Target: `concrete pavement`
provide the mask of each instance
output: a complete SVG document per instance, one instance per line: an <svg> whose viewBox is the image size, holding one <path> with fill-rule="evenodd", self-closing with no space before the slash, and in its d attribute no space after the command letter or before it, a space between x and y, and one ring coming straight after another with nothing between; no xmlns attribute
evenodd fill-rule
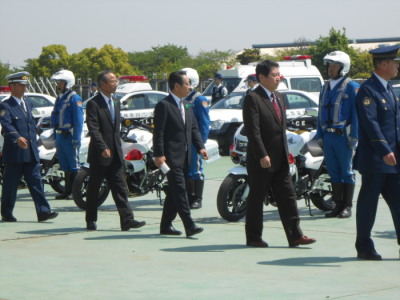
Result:
<svg viewBox="0 0 400 300"><path fill-rule="evenodd" d="M118 215L110 196L100 209L97 231L89 232L85 230L84 212L77 208L72 201L54 199L55 194L50 187L45 187L53 209L60 213L58 218L42 223L37 223L32 200L27 189L19 190L17 203L14 213L18 223L0 223L0 299L240 299L398 299L400 292L400 269L399 250L390 213L384 201L380 202L373 234L377 250L383 257L383 261L361 261L356 259L355 243L355 217L348 219L324 219L324 213L313 207L313 216L310 216L303 200L298 202L301 215L301 226L306 236L317 238L317 243L306 247L289 248L275 207L265 207L264 220L264 238L269 244L269 248L249 248L245 246L244 221L229 223L220 218L216 206L216 196L222 180L233 165L227 156L206 166L206 183L203 209L191 211L197 224L204 227L204 232L192 238L159 236L159 223L162 209L155 194L130 199L136 218L148 222L142 229L120 232ZM177 229L184 230L179 217L174 224ZM356 189L356 197L359 189L359 184Z"/></svg>

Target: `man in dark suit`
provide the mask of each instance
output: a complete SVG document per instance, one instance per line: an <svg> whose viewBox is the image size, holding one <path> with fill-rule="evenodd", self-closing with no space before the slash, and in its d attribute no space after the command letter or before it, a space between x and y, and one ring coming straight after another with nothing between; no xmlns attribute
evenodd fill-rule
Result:
<svg viewBox="0 0 400 300"><path fill-rule="evenodd" d="M247 245L254 247L268 247L267 243L262 240L263 218L263 200L270 191L275 198L281 219L290 247L314 243L316 240L304 236L299 226L299 217L296 200L296 196L291 177L289 173L288 150L286 139L286 117L284 109L284 103L279 93L274 93L278 86L280 80L279 65L275 62L267 60L259 63L256 67L256 76L260 85L246 96L243 109L243 119L248 138L247 163L250 190L247 200L247 211L245 231Z"/></svg>
<svg viewBox="0 0 400 300"><path fill-rule="evenodd" d="M370 51L373 57L374 71L373 75L361 85L356 99L357 111L359 122L359 145L354 159L355 167L362 176L362 183L358 198L356 220L357 228L356 249L358 258L368 260L380 260L383 258L376 251L371 235L376 215L379 196L381 194L390 208L397 237L397 241L400 246L400 165L398 161L400 157L400 115L399 100L394 96L392 84L388 81L397 76L400 58L398 52L400 45L378 48Z"/></svg>
<svg viewBox="0 0 400 300"><path fill-rule="evenodd" d="M51 210L50 206L44 195L44 189L40 173L39 154L36 133L36 128L31 106L29 102L24 100L24 95L28 81L29 72L19 72L7 76L11 92L11 96L0 104L0 120L4 137L3 155L4 169L4 174L2 190L1 209L2 221L7 222L16 222L17 220L13 215L13 210L15 205L18 185L21 178L23 175L28 187L32 198L35 204L38 220L40 222L58 217L58 213Z"/></svg>
<svg viewBox="0 0 400 300"><path fill-rule="evenodd" d="M155 128L153 138L154 155L155 163L159 168L164 162L171 168L167 174L168 184L168 190L166 194L160 227L160 234L167 235L178 235L182 234L172 226L172 223L178 213L185 227L186 236L190 237L203 231L203 228L196 226L191 217L187 196L185 176L188 166L188 158L191 157L191 145L192 143L205 160L208 158L198 127L193 111L188 102L183 99L189 95L191 86L189 79L185 71L181 71L171 73L168 80L169 87L171 91L170 95L163 99L156 105L154 113L154 122Z"/></svg>
<svg viewBox="0 0 400 300"><path fill-rule="evenodd" d="M86 119L87 125L91 139L90 140L88 154L88 161L90 165L90 175L87 190L87 198L86 221L88 230L96 230L98 193L102 182L106 177L111 189L112 195L120 216L121 231L126 231L132 228L139 228L145 225L145 221L139 221L135 220L128 199L128 194L124 174L124 159L122 151L120 136L120 102L112 100L112 94L115 92L118 85L118 81L114 73L108 70L100 73L98 77L98 82L100 86L100 92L93 98L88 103L86 107Z"/></svg>

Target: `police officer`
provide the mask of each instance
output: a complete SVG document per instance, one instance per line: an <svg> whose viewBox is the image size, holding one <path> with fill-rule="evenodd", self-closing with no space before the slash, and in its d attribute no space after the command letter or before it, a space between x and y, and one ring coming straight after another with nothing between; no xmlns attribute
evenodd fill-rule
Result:
<svg viewBox="0 0 400 300"><path fill-rule="evenodd" d="M216 73L214 77L214 85L212 94L211 103L212 105L219 101L221 99L228 95L228 92L226 88L222 84L223 79L221 74L220 73Z"/></svg>
<svg viewBox="0 0 400 300"><path fill-rule="evenodd" d="M65 174L65 193L57 196L56 199L71 199L72 187L73 180L79 168L79 150L81 143L81 138L84 120L82 104L82 99L76 92L71 90L75 83L75 78L73 73L68 70L62 70L55 73L51 78L52 81L56 81L57 85L56 87L59 94L56 100L51 117L51 124L54 129L56 136L56 144L58 159L61 167Z"/></svg>
<svg viewBox="0 0 400 300"><path fill-rule="evenodd" d="M50 206L44 195L44 189L40 172L39 153L38 148L35 122L31 110L31 104L24 99L24 95L28 81L29 72L19 72L6 76L11 92L11 96L7 99L0 103L0 120L2 127L2 133L4 137L3 154L4 170L1 205L1 214L3 222L16 222L17 220L13 215L13 210L15 206L18 184L23 175L28 186L30 194L35 204L38 221L41 222L58 217L58 213L51 210Z"/></svg>
<svg viewBox="0 0 400 300"><path fill-rule="evenodd" d="M192 106L196 120L197 122L204 145L207 142L210 124L209 109L209 104L206 97L194 89L198 86L199 78L197 71L191 68L186 68L181 71L185 71L190 81L192 89L189 95L185 98ZM186 179L189 204L191 209L198 209L202 207L202 202L205 176L204 175L202 163L202 156L198 154L193 144L192 143L191 159L190 157L189 168Z"/></svg>
<svg viewBox="0 0 400 300"><path fill-rule="evenodd" d="M94 81L91 85L91 89L89 97L90 98L94 96L98 93L98 84L95 82Z"/></svg>
<svg viewBox="0 0 400 300"><path fill-rule="evenodd" d="M246 95L257 88L258 84L255 73L250 75L248 75L245 81L247 84L249 88L246 91Z"/></svg>
<svg viewBox="0 0 400 300"><path fill-rule="evenodd" d="M351 216L352 201L355 187L355 175L352 169L352 164L353 154L358 141L358 123L355 104L355 100L359 85L347 76L350 69L350 56L341 51L335 51L326 55L324 59L330 79L324 86L320 94L317 133L315 137L323 147L324 154L328 172L331 178L332 188L332 198L336 205L334 209L324 216L328 218L334 217L347 218Z"/></svg>
<svg viewBox="0 0 400 300"><path fill-rule="evenodd" d="M355 167L362 176L362 183L358 198L356 220L357 228L356 249L358 258L369 260L381 260L382 258L376 251L371 236L372 228L375 220L379 195L381 194L390 208L397 236L397 241L400 246L400 166L399 162L400 156L400 118L399 99L394 95L392 86L389 80L393 78L398 74L399 60L398 52L400 45L379 48L369 51L373 57L374 72L370 78L361 85L356 101L359 124L359 144L355 158Z"/></svg>

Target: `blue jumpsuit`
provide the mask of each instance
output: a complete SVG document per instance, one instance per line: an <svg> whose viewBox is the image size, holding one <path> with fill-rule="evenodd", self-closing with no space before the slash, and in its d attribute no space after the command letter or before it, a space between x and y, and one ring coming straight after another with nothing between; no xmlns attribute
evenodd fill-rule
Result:
<svg viewBox="0 0 400 300"><path fill-rule="evenodd" d="M83 128L84 116L81 97L72 91L67 91L67 92L58 97L57 97L51 117L51 123L56 133L56 144L59 163L63 171L68 172L76 172L79 168L79 151L82 132Z"/></svg>
<svg viewBox="0 0 400 300"><path fill-rule="evenodd" d="M392 217L397 237L398 244L400 245L400 135L400 119L399 98L395 99L391 85L388 92L374 73L361 87L357 97L357 110L359 121L359 145L354 159L355 167L362 176L362 183L357 203L357 212L356 219L357 229L356 248L358 252L369 253L375 250L371 235L376 215L379 196L382 195L389 207ZM393 152L397 161L397 165L391 166L384 162L383 157L392 152Z"/></svg>
<svg viewBox="0 0 400 300"><path fill-rule="evenodd" d="M315 139L323 139L323 147L326 164L332 183L336 183L355 184L355 178L352 166L353 149L349 145L349 137L355 142L358 138L358 123L356 111L356 96L359 86L357 83L344 76L335 86L331 91L329 81L324 86L320 94L319 107L319 114L317 132Z"/></svg>
<svg viewBox="0 0 400 300"><path fill-rule="evenodd" d="M196 91L192 91L185 100L191 103L198 125L204 145L207 141L209 132L210 123L209 110L209 104L207 98ZM198 180L204 180L205 178L203 171L201 155L197 153L197 151L192 144L192 153L189 164L188 177L189 179Z"/></svg>

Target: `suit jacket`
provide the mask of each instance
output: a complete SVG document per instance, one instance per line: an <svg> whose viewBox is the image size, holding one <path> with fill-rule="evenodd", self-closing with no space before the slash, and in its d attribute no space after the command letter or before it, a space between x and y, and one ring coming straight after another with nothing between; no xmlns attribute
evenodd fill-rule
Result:
<svg viewBox="0 0 400 300"><path fill-rule="evenodd" d="M395 173L399 172L400 149L400 113L398 99L393 102L389 100L389 94L375 75L372 75L369 79L362 84L356 98L356 104L359 123L359 143L356 153L354 163L356 168L362 173L372 172L385 173ZM395 153L398 162L397 166L390 166L383 162L383 157L391 152Z"/></svg>
<svg viewBox="0 0 400 300"><path fill-rule="evenodd" d="M26 162L39 161L39 157L36 127L35 121L31 112L32 110L31 105L29 101L25 101L27 112L26 114L13 96L10 96L9 98L0 103L0 120L2 127L2 133L4 137L3 154L3 161L11 163L22 163ZM28 141L29 147L25 150L18 146L17 139L22 136Z"/></svg>
<svg viewBox="0 0 400 300"><path fill-rule="evenodd" d="M249 93L244 100L243 113L243 119L248 139L247 160L254 164L260 165L259 160L268 155L271 161L271 167L265 170L272 172L279 170L282 167L289 169L288 159L282 159L288 157L288 149L286 139L286 114L283 108L284 104L281 93L274 92L281 111L282 121L281 123L272 103L264 89L259 85L254 91ZM288 162L282 165L284 161Z"/></svg>
<svg viewBox="0 0 400 300"><path fill-rule="evenodd" d="M121 121L120 110L120 105L119 101L114 101L115 115L115 123L112 122L110 111L101 93L99 93L88 102L86 108L86 118L87 126L89 130L90 140L88 154L88 162L91 164L95 163L105 167L112 163L114 156L116 156L122 163L124 158L122 151L120 135L120 125ZM100 154L106 149L110 149L112 156L111 158L105 158Z"/></svg>
<svg viewBox="0 0 400 300"><path fill-rule="evenodd" d="M185 159L191 155L191 142L199 152L200 149L205 148L198 127L193 111L190 105L187 101L184 101L185 113L185 123L183 122L181 113L172 95L169 95L156 105L154 112L154 127L153 140L154 156L157 157L166 156L167 164L171 167L184 167Z"/></svg>

